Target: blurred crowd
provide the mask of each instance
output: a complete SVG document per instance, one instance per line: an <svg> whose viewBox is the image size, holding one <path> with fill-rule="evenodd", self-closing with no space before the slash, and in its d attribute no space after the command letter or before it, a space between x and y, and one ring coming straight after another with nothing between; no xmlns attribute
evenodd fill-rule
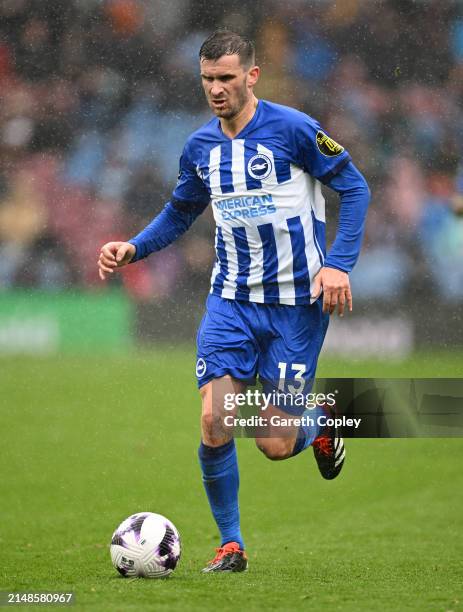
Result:
<svg viewBox="0 0 463 612"><path fill-rule="evenodd" d="M179 158L186 136L210 117L198 79L198 48L210 31L223 26L248 34L256 40L258 62L263 70L257 96L296 107L317 118L330 134L347 148L369 182L373 196L367 225L365 249L351 280L357 297L386 300L435 294L452 301L463 299L463 215L463 167L461 160L463 137L463 4L457 1L421 0L296 0L276 1L132 0L3 0L0 4L0 289L30 286L49 291L72 287L102 289L95 267L100 245L109 240L130 238L148 223L168 200L176 179ZM165 299L183 287L187 295L207 287L213 258L213 221L209 210L194 224L196 229L160 254L128 269L109 284L122 283L136 300ZM336 194L326 194L332 236L338 209Z"/></svg>

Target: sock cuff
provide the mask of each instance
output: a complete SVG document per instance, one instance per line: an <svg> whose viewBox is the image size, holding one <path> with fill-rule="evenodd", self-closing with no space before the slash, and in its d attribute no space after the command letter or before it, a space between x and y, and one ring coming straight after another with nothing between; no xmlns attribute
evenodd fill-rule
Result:
<svg viewBox="0 0 463 612"><path fill-rule="evenodd" d="M295 456L297 455L305 449L306 439L306 435L304 431L300 429L298 433L298 437L296 439L295 443L291 456Z"/></svg>
<svg viewBox="0 0 463 612"><path fill-rule="evenodd" d="M293 451L291 456L295 456L304 450L313 443L316 438L320 433L320 427L316 424L314 425L301 425L299 428L297 438L294 446ZM309 416L315 421L321 411L317 409L315 412L315 416L313 411L310 412L307 410L304 411L303 416Z"/></svg>
<svg viewBox="0 0 463 612"><path fill-rule="evenodd" d="M198 451L199 458L203 461L207 461L210 460L215 461L223 458L235 451L235 442L233 438L230 441L223 445L218 447L211 447L206 445L201 441Z"/></svg>

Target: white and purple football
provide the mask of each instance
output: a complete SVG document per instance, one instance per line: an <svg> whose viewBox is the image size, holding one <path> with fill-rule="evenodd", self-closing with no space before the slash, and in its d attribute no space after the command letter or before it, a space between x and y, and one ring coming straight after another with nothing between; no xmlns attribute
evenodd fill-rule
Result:
<svg viewBox="0 0 463 612"><path fill-rule="evenodd" d="M141 512L132 515L122 522L113 534L110 547L110 552L113 565L122 576L129 577L159 578L168 576L175 568L180 558L181 552L181 543L178 531L171 521L161 515L149 512Z"/></svg>

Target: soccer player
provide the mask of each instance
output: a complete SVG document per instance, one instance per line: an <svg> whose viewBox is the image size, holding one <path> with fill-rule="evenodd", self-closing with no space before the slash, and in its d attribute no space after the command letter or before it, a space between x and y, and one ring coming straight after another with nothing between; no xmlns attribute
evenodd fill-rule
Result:
<svg viewBox="0 0 463 612"><path fill-rule="evenodd" d="M216 258L206 310L198 332L196 374L202 400L200 463L207 497L222 540L215 557L203 572L239 572L248 568L240 526L238 498L239 477L235 443L230 431L223 427L224 394L243 392L257 374L264 385L289 380L303 386L313 380L330 315L337 309L340 316L353 307L348 275L358 258L369 199L369 188L345 149L328 136L314 119L294 109L256 98L253 91L259 77L253 42L230 31L218 30L205 41L200 50L200 72L205 95L215 117L190 136L180 159L180 175L170 201L146 228L128 242L109 242L102 247L98 263L100 279L129 263L137 261L167 246L188 230L197 217L211 204L216 224ZM338 430L291 425L279 435L257 437L257 446L271 460L291 458L312 445L321 475L330 480L338 475L344 462L345 450ZM325 215L321 183L340 193L340 211L336 237L327 255L325 247ZM286 410L275 404L266 414L287 414Z"/></svg>

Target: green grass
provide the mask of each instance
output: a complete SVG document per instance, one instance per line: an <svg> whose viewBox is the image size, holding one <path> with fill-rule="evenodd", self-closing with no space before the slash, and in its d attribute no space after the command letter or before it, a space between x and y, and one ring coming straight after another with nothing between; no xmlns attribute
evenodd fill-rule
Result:
<svg viewBox="0 0 463 612"><path fill-rule="evenodd" d="M116 357L18 359L0 360L1 466L1 540L0 589L18 591L76 591L76 609L143 610L405 610L462 611L463 441L459 439L348 440L348 459L341 478L330 483L320 479L310 451L286 462L270 463L255 448L252 440L239 440L242 524L250 559L250 571L244 575L202 576L199 571L218 541L202 488L196 456L199 433L199 403L193 375L194 356L186 350L169 350ZM108 544L113 529L129 514L143 509L166 514L179 527L183 540L183 557L177 570L168 581L128 580L119 577L110 564ZM463 354L433 353L394 363L321 361L319 374L323 376L462 376Z"/></svg>

